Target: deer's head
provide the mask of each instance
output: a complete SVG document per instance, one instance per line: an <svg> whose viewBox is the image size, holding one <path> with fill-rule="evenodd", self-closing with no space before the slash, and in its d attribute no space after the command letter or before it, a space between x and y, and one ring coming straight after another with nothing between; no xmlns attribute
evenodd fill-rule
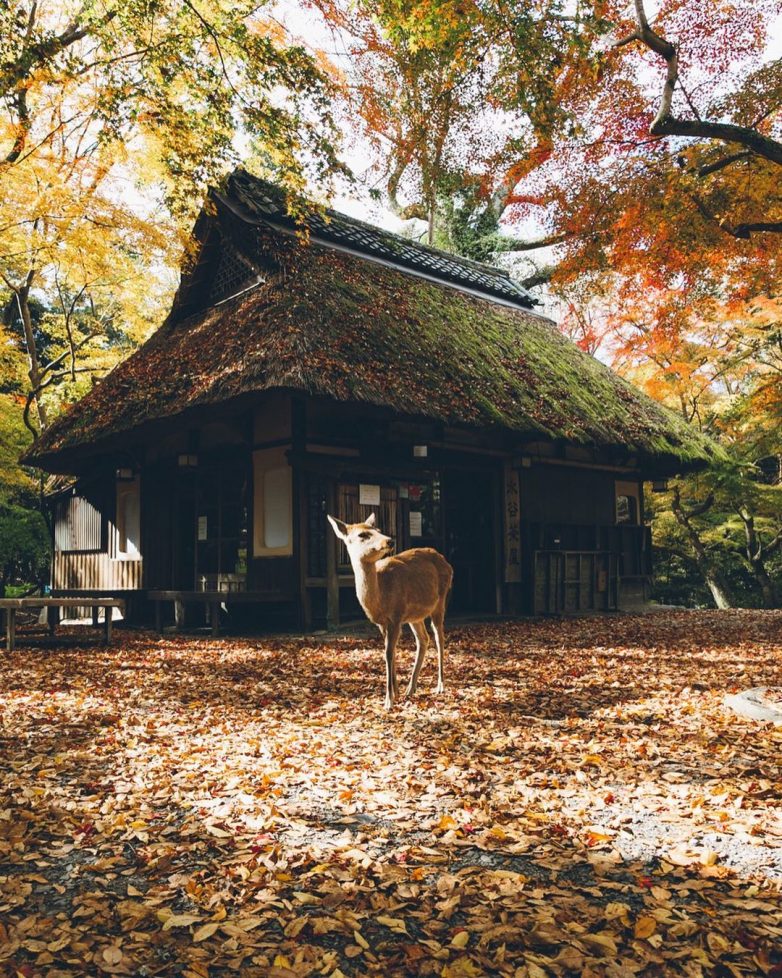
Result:
<svg viewBox="0 0 782 978"><path fill-rule="evenodd" d="M345 544L351 559L361 562L374 562L392 555L394 551L394 538L382 534L375 526L375 516L373 512L364 523L347 524L329 515L328 519L335 533Z"/></svg>

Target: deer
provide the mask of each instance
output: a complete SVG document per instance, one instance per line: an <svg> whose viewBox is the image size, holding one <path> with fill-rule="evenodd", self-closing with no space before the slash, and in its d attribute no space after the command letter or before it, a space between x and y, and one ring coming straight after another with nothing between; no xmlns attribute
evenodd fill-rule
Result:
<svg viewBox="0 0 782 978"><path fill-rule="evenodd" d="M396 554L394 540L377 530L375 516L373 512L363 523L347 524L329 515L328 519L336 535L346 546L354 573L357 598L369 620L379 628L384 640L386 675L385 708L391 709L398 696L395 653L402 626L408 623L416 640L416 658L404 699L410 699L415 694L419 675L429 643L429 636L425 622L430 618L438 656L438 680L436 690L438 694L444 691L443 661L444 657L444 619L447 599L452 585L453 569L446 559L433 548L413 548Z"/></svg>

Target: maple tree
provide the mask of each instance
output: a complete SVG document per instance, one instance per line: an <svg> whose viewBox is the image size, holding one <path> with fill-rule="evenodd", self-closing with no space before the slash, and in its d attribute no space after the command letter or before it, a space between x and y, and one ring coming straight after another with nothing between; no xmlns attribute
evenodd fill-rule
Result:
<svg viewBox="0 0 782 978"><path fill-rule="evenodd" d="M383 709L377 636L223 639L117 632L117 647L30 648L31 635L0 663L0 973L9 978L74 978L86 974L181 974L189 978L240 972L246 978L382 975L441 978L725 974L774 976L779 971L779 769L780 727L736 716L723 703L724 694L749 685L782 686L781 613L691 613L473 625L450 630L447 692L434 696L435 662L428 660L417 699L390 715Z"/></svg>
<svg viewBox="0 0 782 978"><path fill-rule="evenodd" d="M532 256L542 247L544 258L510 265L529 288L546 284L565 331L587 351L600 354L651 394L724 443L745 472L744 497L753 501L751 464L765 454L780 454L779 295L782 217L780 162L781 63L768 48L782 7L778 2L668 0L648 9L642 0L565 5L534 0L476 5L437 0L401 4L371 1L355 7L350 29L355 44L354 86L367 110L362 113L392 197L402 185L409 202L402 212L428 218L429 241L481 260L496 260L502 253ZM718 505L727 543L717 563L737 559L732 524L737 508ZM416 59L439 68L415 78L418 111L409 110L405 70ZM742 504L744 541L754 522L774 517ZM760 587L767 602L776 601L777 585L760 582L753 571L748 588ZM446 104L458 106L453 116L435 114L430 106ZM360 82L384 78L371 94ZM690 547L688 559L706 565ZM708 493L688 505L702 505Z"/></svg>
<svg viewBox="0 0 782 978"><path fill-rule="evenodd" d="M51 5L15 0L0 11L0 93L6 110L0 123L0 277L6 289L7 319L18 316L38 428L48 422L46 388L94 368L76 365L77 353L106 339L106 305L113 321L122 318L127 335L143 336L170 294L170 282L160 283L155 267L175 266L182 240L176 233L189 223L208 183L235 160L234 138L240 132L281 181L300 189L305 171L322 174L336 167L327 98L328 81L320 66L280 30L255 4L122 2L93 7L75 3ZM60 329L68 351L60 360L41 361L30 306L37 292L52 312L59 305ZM72 322L99 306L104 308L77 337Z"/></svg>

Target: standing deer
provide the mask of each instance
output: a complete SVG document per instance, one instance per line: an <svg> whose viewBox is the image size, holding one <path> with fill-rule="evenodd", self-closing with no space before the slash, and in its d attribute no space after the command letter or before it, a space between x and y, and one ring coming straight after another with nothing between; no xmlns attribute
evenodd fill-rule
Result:
<svg viewBox="0 0 782 978"><path fill-rule="evenodd" d="M376 530L374 513L363 523L347 524L328 515L335 533L346 545L354 573L357 597L369 620L378 626L384 639L386 668L386 708L390 708L398 695L395 657L396 647L403 624L409 623L416 639L416 661L404 698L409 698L415 693L418 678L429 643L425 619L431 619L438 656L438 693L443 691L444 620L446 601L452 583L453 569L441 554L430 548L415 548L394 555L394 540Z"/></svg>

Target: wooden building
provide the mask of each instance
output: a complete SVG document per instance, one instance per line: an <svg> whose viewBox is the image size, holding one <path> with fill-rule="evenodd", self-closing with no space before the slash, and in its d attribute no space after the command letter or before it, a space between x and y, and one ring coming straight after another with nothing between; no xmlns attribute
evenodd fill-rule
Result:
<svg viewBox="0 0 782 978"><path fill-rule="evenodd" d="M279 615L310 628L358 612L347 555L327 526L326 512L350 522L377 511L379 528L396 536L399 548L430 544L444 553L456 569L451 609L465 612L572 613L625 607L643 599L650 566L650 532L643 524L643 482L704 466L716 449L679 420L567 340L551 321L535 312L533 299L500 270L428 248L333 212L312 211L305 237L288 216L280 191L239 169L209 200L196 225L196 258L184 275L170 315L150 340L51 426L25 461L78 479L73 489L55 499L53 588L58 592L124 594L136 619L150 617L149 593L175 590L194 601L185 609L193 622L205 613L196 596L220 592L226 614L240 625Z"/></svg>

